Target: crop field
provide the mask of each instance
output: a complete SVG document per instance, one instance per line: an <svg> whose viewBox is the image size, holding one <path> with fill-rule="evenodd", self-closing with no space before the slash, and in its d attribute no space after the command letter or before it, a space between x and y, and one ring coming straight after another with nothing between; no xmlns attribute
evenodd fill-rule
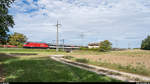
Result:
<svg viewBox="0 0 150 84"><path fill-rule="evenodd" d="M89 54L85 54L77 55L72 54L73 57L80 58L86 58L92 61L96 61L107 62L111 63L120 64L126 66L130 64L134 66L136 66L140 64L146 65L145 66L146 68L150 68L150 60L149 62L150 58L150 51L138 50L128 50L126 51L114 51L107 53L99 53L98 55L93 53L88 55Z"/></svg>
<svg viewBox="0 0 150 84"><path fill-rule="evenodd" d="M80 59L89 61L87 63L96 65L105 67L115 69L122 71L134 73L147 76L150 76L150 51L142 50L127 50L123 51L114 51L102 53L103 52L85 51L75 51L69 55L67 55L73 57L69 59L76 61Z"/></svg>
<svg viewBox="0 0 150 84"><path fill-rule="evenodd" d="M118 80L102 75L97 75L96 73L90 72L86 70L81 69L71 66L57 62L51 59L50 59L49 55L54 54L63 54L67 55L69 53L61 52L58 53L52 50L48 50L32 49L0 49L0 82L120 82L122 81Z"/></svg>

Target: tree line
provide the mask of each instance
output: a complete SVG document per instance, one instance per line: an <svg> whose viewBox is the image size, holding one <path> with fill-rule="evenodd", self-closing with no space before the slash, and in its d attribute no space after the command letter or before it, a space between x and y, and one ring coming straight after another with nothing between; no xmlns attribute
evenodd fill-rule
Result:
<svg viewBox="0 0 150 84"><path fill-rule="evenodd" d="M146 50L150 50L150 36L147 36L147 39L146 37L143 41L142 39L141 49Z"/></svg>
<svg viewBox="0 0 150 84"><path fill-rule="evenodd" d="M9 34L8 35L9 29L9 28L13 28L13 27L15 24L13 18L13 16L8 14L8 8L10 8L10 5L15 1L13 0L0 0L0 41L2 44L6 44L6 42L8 38Z"/></svg>
<svg viewBox="0 0 150 84"><path fill-rule="evenodd" d="M8 14L8 10L11 6L10 5L15 1L13 0L0 0L0 44L3 45L9 44L10 45L14 45L19 47L23 47L22 46L25 41L27 41L27 37L24 35L20 33L16 33L16 32L13 34L9 34L10 30L9 28L13 28L15 24L14 21L13 16Z"/></svg>

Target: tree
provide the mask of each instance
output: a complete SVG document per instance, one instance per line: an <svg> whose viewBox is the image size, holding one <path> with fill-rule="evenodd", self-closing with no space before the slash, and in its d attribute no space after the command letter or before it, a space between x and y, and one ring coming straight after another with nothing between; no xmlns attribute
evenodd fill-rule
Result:
<svg viewBox="0 0 150 84"><path fill-rule="evenodd" d="M13 0L0 0L0 42L1 44L5 44L7 39L8 39L8 35L9 36L7 33L9 32L9 27L13 28L14 24L13 17L12 16L8 14L8 8L10 8L10 5L15 1Z"/></svg>
<svg viewBox="0 0 150 84"><path fill-rule="evenodd" d="M14 45L20 47L22 47L25 41L26 42L27 41L27 37L24 35L20 33L16 33L16 31L14 34L10 35L9 39L8 40L10 45Z"/></svg>
<svg viewBox="0 0 150 84"><path fill-rule="evenodd" d="M99 51L103 51L104 52L108 51L112 49L112 43L107 40L104 41L100 43Z"/></svg>
<svg viewBox="0 0 150 84"><path fill-rule="evenodd" d="M147 39L146 37L143 41L142 39L141 49L148 50L150 50L150 36L147 36Z"/></svg>

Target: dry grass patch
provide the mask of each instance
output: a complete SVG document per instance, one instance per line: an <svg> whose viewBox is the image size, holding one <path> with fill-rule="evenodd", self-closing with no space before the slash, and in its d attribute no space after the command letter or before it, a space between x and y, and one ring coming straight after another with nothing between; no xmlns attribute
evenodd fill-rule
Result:
<svg viewBox="0 0 150 84"><path fill-rule="evenodd" d="M126 66L130 64L131 65L135 67L138 65L143 65L147 68L150 68L150 60L149 62L150 58L150 51L140 50L128 50L124 51L114 51L107 53L99 53L98 55L96 54L97 55L93 54L83 54L79 55L75 54L70 55L77 58L85 58L90 60L91 61L97 61L106 62L114 64L120 64L124 66Z"/></svg>
<svg viewBox="0 0 150 84"><path fill-rule="evenodd" d="M77 53L74 52L70 55L77 59L82 59L84 58L92 62L90 63L93 64L102 66L112 68L117 67L114 69L119 69L120 71L120 69L128 72L132 72L137 73L138 70L138 74L145 75L146 75L150 76L150 74L146 74L149 73L150 73L150 51L144 50L126 50L124 51L114 51L105 53L99 52L89 52L85 51L83 54L83 51L80 51L80 55L79 52ZM129 70L131 71L128 71ZM145 74L142 74L143 73Z"/></svg>

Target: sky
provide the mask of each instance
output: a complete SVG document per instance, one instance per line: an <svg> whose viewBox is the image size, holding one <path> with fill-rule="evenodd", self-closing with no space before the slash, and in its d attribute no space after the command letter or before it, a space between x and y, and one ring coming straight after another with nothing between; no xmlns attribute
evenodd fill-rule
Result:
<svg viewBox="0 0 150 84"><path fill-rule="evenodd" d="M108 40L112 42L113 46L113 47L126 48L130 47L131 48L139 48L141 44L141 41L147 37L150 33L150 0L15 0L10 9L9 8L9 13L14 16L15 25L13 29L10 30L13 32L17 32L22 33L26 35L28 39L28 41L38 42L42 42L55 43L56 37L56 26L55 26L58 19L61 25L59 29L59 34L60 44L62 43L61 39L64 39L66 44L79 45L86 45L89 43L95 42L99 42L104 40Z"/></svg>

